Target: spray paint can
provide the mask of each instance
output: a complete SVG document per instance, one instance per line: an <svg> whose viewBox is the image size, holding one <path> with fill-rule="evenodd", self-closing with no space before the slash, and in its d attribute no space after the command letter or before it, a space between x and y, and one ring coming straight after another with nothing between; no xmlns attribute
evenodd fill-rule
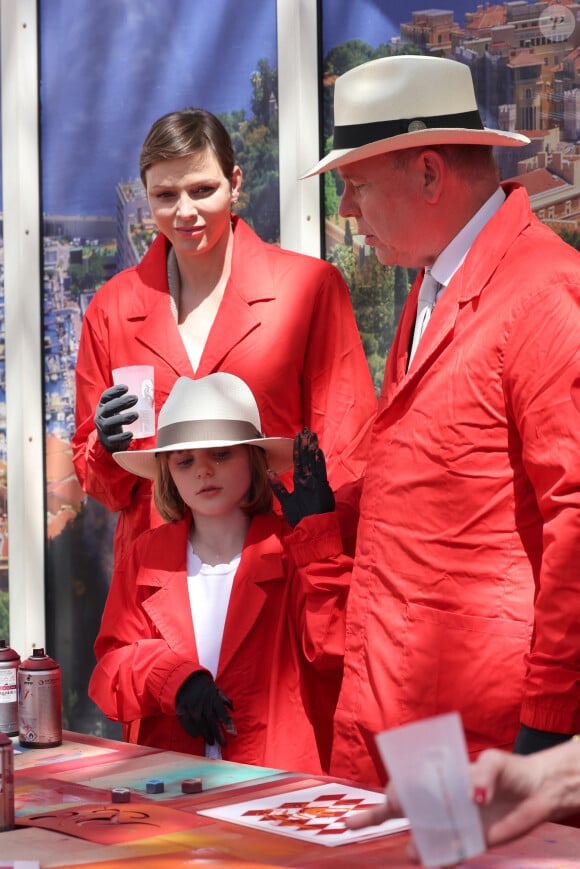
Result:
<svg viewBox="0 0 580 869"><path fill-rule="evenodd" d="M14 813L15 809L14 800L14 779L13 746L9 737L5 733L0 733L0 832L12 829L14 826Z"/></svg>
<svg viewBox="0 0 580 869"><path fill-rule="evenodd" d="M19 733L18 720L17 673L20 662L20 657L16 651L9 647L4 639L0 639L0 733L5 733L11 736Z"/></svg>
<svg viewBox="0 0 580 869"><path fill-rule="evenodd" d="M41 748L57 746L62 743L62 684L60 667L42 648L33 649L32 656L23 661L18 670L18 697L19 741L22 746Z"/></svg>

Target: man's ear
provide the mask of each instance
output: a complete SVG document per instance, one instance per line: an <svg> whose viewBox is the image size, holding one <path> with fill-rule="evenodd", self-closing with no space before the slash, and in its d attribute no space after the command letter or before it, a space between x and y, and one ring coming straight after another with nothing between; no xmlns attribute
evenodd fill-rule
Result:
<svg viewBox="0 0 580 869"><path fill-rule="evenodd" d="M420 167L423 180L423 195L426 201L434 205L439 199L442 193L444 180L446 172L446 165L444 159L438 151L429 149L425 149L419 154Z"/></svg>

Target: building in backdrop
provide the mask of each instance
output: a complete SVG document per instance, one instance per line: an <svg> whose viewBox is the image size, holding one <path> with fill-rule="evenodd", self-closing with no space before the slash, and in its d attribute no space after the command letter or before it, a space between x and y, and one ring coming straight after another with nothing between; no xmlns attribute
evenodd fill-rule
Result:
<svg viewBox="0 0 580 869"><path fill-rule="evenodd" d="M74 372L82 319L91 298L112 274L139 261L156 233L138 174L139 148L152 122L163 113L192 104L217 113L230 131L245 178L241 213L266 241L279 240L276 20L276 0L217 0L203 8L203 28L191 0L172 0L170 25L165 4L150 0L39 0L42 159L44 366L46 473L47 651L62 667L65 727L116 736L118 727L105 720L87 697L86 688L94 662L92 647L110 581L114 516L83 495L74 473L70 441L74 425ZM557 4L519 0L496 4L452 0L443 11L400 0L319 0L321 24L321 107L323 132L320 150L330 148L335 77L366 60L398 53L432 53L468 64L475 82L480 111L488 126L525 131L532 141L516 154L503 149L500 164L502 177L516 179L527 187L535 213L578 248L580 241L580 5L564 0ZM384 268L358 238L350 221L339 218L340 181L335 173L324 174L325 256L341 269L350 288L357 319L377 390L381 387L385 360L413 275L403 268ZM0 636L6 635L8 626L3 256L0 237Z"/></svg>

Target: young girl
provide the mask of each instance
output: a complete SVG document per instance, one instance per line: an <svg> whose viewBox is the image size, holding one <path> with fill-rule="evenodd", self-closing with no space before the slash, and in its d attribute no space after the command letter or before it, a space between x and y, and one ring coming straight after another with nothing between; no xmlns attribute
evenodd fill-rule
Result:
<svg viewBox="0 0 580 869"><path fill-rule="evenodd" d="M280 473L292 465L293 439L264 437L256 402L247 384L233 374L219 372L197 380L179 377L160 413L155 449L115 453L116 462L131 473L154 480L155 505L168 524L143 532L115 570L95 648L97 664L90 681L89 694L107 716L130 726L131 741L178 751L219 756L229 760L310 773L324 772L330 751L332 714L341 676L348 573L335 512L301 518L310 508L298 510L295 529L274 512L267 468ZM295 442L295 478L304 480L304 493L285 494L286 508L318 498L315 510L332 510L333 503L324 474L324 460L314 435L303 431ZM305 570L310 561L318 563L315 572Z"/></svg>

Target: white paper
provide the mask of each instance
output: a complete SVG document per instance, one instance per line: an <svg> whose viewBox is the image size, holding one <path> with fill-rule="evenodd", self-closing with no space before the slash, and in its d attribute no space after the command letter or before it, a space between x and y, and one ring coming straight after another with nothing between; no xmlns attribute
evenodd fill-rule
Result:
<svg viewBox="0 0 580 869"><path fill-rule="evenodd" d="M346 829L343 820L347 815L384 803L384 796L376 792L335 783L327 783L316 786L290 791L280 794L199 811L198 814L272 833L331 847L363 841L408 830L410 825L406 817L386 821L379 825L356 830Z"/></svg>
<svg viewBox="0 0 580 869"><path fill-rule="evenodd" d="M472 801L469 774L469 763L463 729L459 714L455 712L415 722L377 734L376 741L382 758L403 809L409 819L414 841L424 866L437 867L460 862L483 852L485 848L482 826L478 809Z"/></svg>

